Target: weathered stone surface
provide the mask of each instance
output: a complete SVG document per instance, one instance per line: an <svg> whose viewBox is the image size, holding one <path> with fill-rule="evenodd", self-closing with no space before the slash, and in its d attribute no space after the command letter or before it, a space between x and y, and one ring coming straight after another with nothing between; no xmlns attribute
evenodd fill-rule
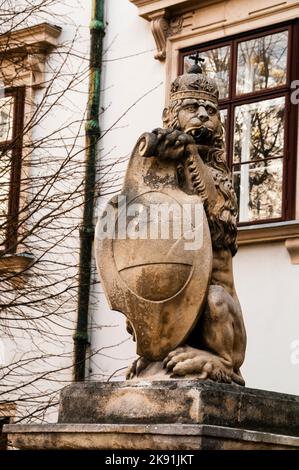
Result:
<svg viewBox="0 0 299 470"><path fill-rule="evenodd" d="M99 218L95 233L95 256L103 288L111 308L125 314L128 322L128 330L136 341L138 358L127 371L127 378L157 378L149 364L164 360L162 374L179 378L209 379L219 382L245 385L240 369L244 359L246 346L246 334L240 305L234 285L232 258L236 254L237 216L238 204L225 154L222 124L218 106L219 92L216 83L206 75L198 64L205 60L194 55L195 65L186 73L176 78L170 86L169 105L163 112L163 127L144 134L138 140L130 157L124 182L120 195L113 197Z"/></svg>
<svg viewBox="0 0 299 470"><path fill-rule="evenodd" d="M61 395L59 423L52 425L5 425L4 429L12 446L21 449L66 449L189 450L214 449L231 450L244 449L299 449L299 397L276 393L205 381L172 380L151 382L140 381L104 383L99 382L74 384L65 388Z"/></svg>
<svg viewBox="0 0 299 470"><path fill-rule="evenodd" d="M62 391L60 404L59 423L144 424L203 424L283 434L293 436L299 436L299 397L296 396L240 387L235 385L220 384L209 381L171 380L173 381L137 381L104 383L98 382L75 384L68 386Z"/></svg>
<svg viewBox="0 0 299 470"><path fill-rule="evenodd" d="M212 267L212 247L207 218L202 209L202 216L194 220L195 215L202 207L201 197L187 195L179 188L176 175L177 169L177 162L160 163L157 159L146 158L140 154L144 138L143 135L137 143L131 156L120 198L114 198L109 204L109 210L114 212L109 217L115 221L115 230L114 237L102 238L102 218L96 227L95 250L98 268L105 291L112 309L119 311L125 314L133 326L137 345L137 353L151 360L163 359L168 353L183 342L196 322L205 300ZM142 235L136 239L130 237L128 233L133 218L126 215L131 213L134 207L143 207L143 213L146 218L146 229ZM198 237L197 248L185 249L188 242L184 237L187 223L183 211L185 205L191 210L189 232L194 225L194 237ZM159 232L167 224L165 210L175 206L175 212L169 216L169 233L164 236ZM153 236L153 218L156 224L157 236ZM179 236L174 237L174 227L178 227ZM158 212L153 216L153 207ZM123 228L120 221L125 219ZM126 199L123 204L121 197ZM124 229L125 233L119 233Z"/></svg>
<svg viewBox="0 0 299 470"><path fill-rule="evenodd" d="M192 425L101 425L57 424L53 425L6 425L5 429L9 436L9 442L13 447L21 449L33 449L37 450L46 449L82 449L97 450L101 449L152 450L282 450L299 449L299 438L291 436L285 436L238 429L234 429L217 426L201 425L196 426Z"/></svg>

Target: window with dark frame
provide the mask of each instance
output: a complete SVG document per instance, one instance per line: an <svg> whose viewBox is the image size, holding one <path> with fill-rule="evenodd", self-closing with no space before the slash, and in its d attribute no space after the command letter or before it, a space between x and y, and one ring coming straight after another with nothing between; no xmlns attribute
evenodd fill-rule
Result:
<svg viewBox="0 0 299 470"><path fill-rule="evenodd" d="M228 163L232 171L234 187L238 198L239 210L239 225L284 221L293 219L295 212L296 143L297 135L297 106L291 104L290 97L292 80L296 79L296 60L297 21L278 26L249 33L183 50L180 54L179 73L187 72L193 61L188 57L198 51L205 61L202 65L204 71L217 82L220 96L219 107L225 130L225 142Z"/></svg>
<svg viewBox="0 0 299 470"><path fill-rule="evenodd" d="M20 188L22 153L23 120L24 114L24 101L25 91L24 87L17 87L8 89L0 88L0 188L0 252L12 253L16 251L19 207Z"/></svg>

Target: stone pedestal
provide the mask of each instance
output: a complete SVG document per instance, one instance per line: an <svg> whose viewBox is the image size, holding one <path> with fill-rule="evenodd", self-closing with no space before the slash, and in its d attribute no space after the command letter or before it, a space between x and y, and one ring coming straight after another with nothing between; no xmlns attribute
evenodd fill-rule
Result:
<svg viewBox="0 0 299 470"><path fill-rule="evenodd" d="M141 381L104 383L99 382L74 384L62 390L58 424L48 425L6 425L5 430L12 445L21 449L111 449L189 450L212 449L299 449L299 397L230 385L219 384L207 381L170 380L153 382Z"/></svg>

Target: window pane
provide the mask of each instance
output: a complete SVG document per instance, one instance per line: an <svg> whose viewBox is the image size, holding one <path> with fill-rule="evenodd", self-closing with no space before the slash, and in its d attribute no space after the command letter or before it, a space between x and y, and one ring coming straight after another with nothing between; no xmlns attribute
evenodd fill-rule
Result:
<svg viewBox="0 0 299 470"><path fill-rule="evenodd" d="M281 218L282 214L282 186L283 164L283 159L278 159L274 160L269 160L251 164L235 165L233 174L234 188L237 195L239 206L239 222L246 222L265 219Z"/></svg>
<svg viewBox="0 0 299 470"><path fill-rule="evenodd" d="M227 98L229 94L229 76L230 54L230 46L224 46L206 51L200 52L200 57L205 58L205 62L201 64L204 74L205 72L211 78L215 80L218 86L219 90L219 99ZM195 62L188 56L184 56L184 73L188 72L190 68Z"/></svg>
<svg viewBox="0 0 299 470"><path fill-rule="evenodd" d="M11 156L3 151L0 151L0 246L5 242L6 220L8 212L8 206L9 190L10 182L11 160Z"/></svg>
<svg viewBox="0 0 299 470"><path fill-rule="evenodd" d="M234 149L234 163L270 158L283 156L284 146L284 121L285 99L284 97L275 98L238 106L235 109Z"/></svg>
<svg viewBox="0 0 299 470"><path fill-rule="evenodd" d="M3 97L1 98L0 99L0 142L6 141L12 139L13 121L13 108L14 98L12 97Z"/></svg>
<svg viewBox="0 0 299 470"><path fill-rule="evenodd" d="M223 125L224 137L224 145L226 145L226 140L227 124L228 112L227 107L226 109L222 109L218 112L220 112L221 121Z"/></svg>
<svg viewBox="0 0 299 470"><path fill-rule="evenodd" d="M277 87L286 83L287 59L288 37L288 30L239 43L238 47L237 70L237 94L249 93L267 88Z"/></svg>

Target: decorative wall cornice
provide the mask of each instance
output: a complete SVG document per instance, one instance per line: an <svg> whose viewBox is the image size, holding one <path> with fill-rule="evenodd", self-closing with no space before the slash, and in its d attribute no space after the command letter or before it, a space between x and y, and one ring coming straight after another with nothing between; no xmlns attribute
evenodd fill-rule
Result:
<svg viewBox="0 0 299 470"><path fill-rule="evenodd" d="M182 29L183 21L183 17L177 17L167 18L164 12L161 14L153 15L151 19L151 29L156 43L157 49L155 55L155 59L162 61L164 61L166 57L166 44L167 38L173 35L178 33Z"/></svg>
<svg viewBox="0 0 299 470"><path fill-rule="evenodd" d="M156 14L162 10L166 11L167 13L176 14L189 10L195 7L199 7L206 0L128 0L132 3L137 7L139 11L139 15L148 20L151 20L151 15Z"/></svg>
<svg viewBox="0 0 299 470"><path fill-rule="evenodd" d="M43 23L37 25L12 32L5 33L0 36L0 53L2 56L2 78L6 84L10 84L10 80L13 81L16 76L20 82L23 80L25 84L35 87L41 86L44 81L44 72L46 56L58 43L58 38L61 32L61 28L47 23Z"/></svg>
<svg viewBox="0 0 299 470"><path fill-rule="evenodd" d="M47 23L40 24L18 30L0 35L0 49L2 53L3 49L7 53L12 53L17 50L23 49L27 47L33 47L37 48L41 51L46 52L57 45L57 39L61 32L61 28Z"/></svg>
<svg viewBox="0 0 299 470"><path fill-rule="evenodd" d="M182 13L191 9L195 6L197 6L207 0L128 0L138 8L138 12L140 16L151 22L151 29L156 43L157 49L155 55L155 59L162 61L164 61L166 57L166 46L167 38L175 34L177 34L181 31L183 24L183 18Z"/></svg>

